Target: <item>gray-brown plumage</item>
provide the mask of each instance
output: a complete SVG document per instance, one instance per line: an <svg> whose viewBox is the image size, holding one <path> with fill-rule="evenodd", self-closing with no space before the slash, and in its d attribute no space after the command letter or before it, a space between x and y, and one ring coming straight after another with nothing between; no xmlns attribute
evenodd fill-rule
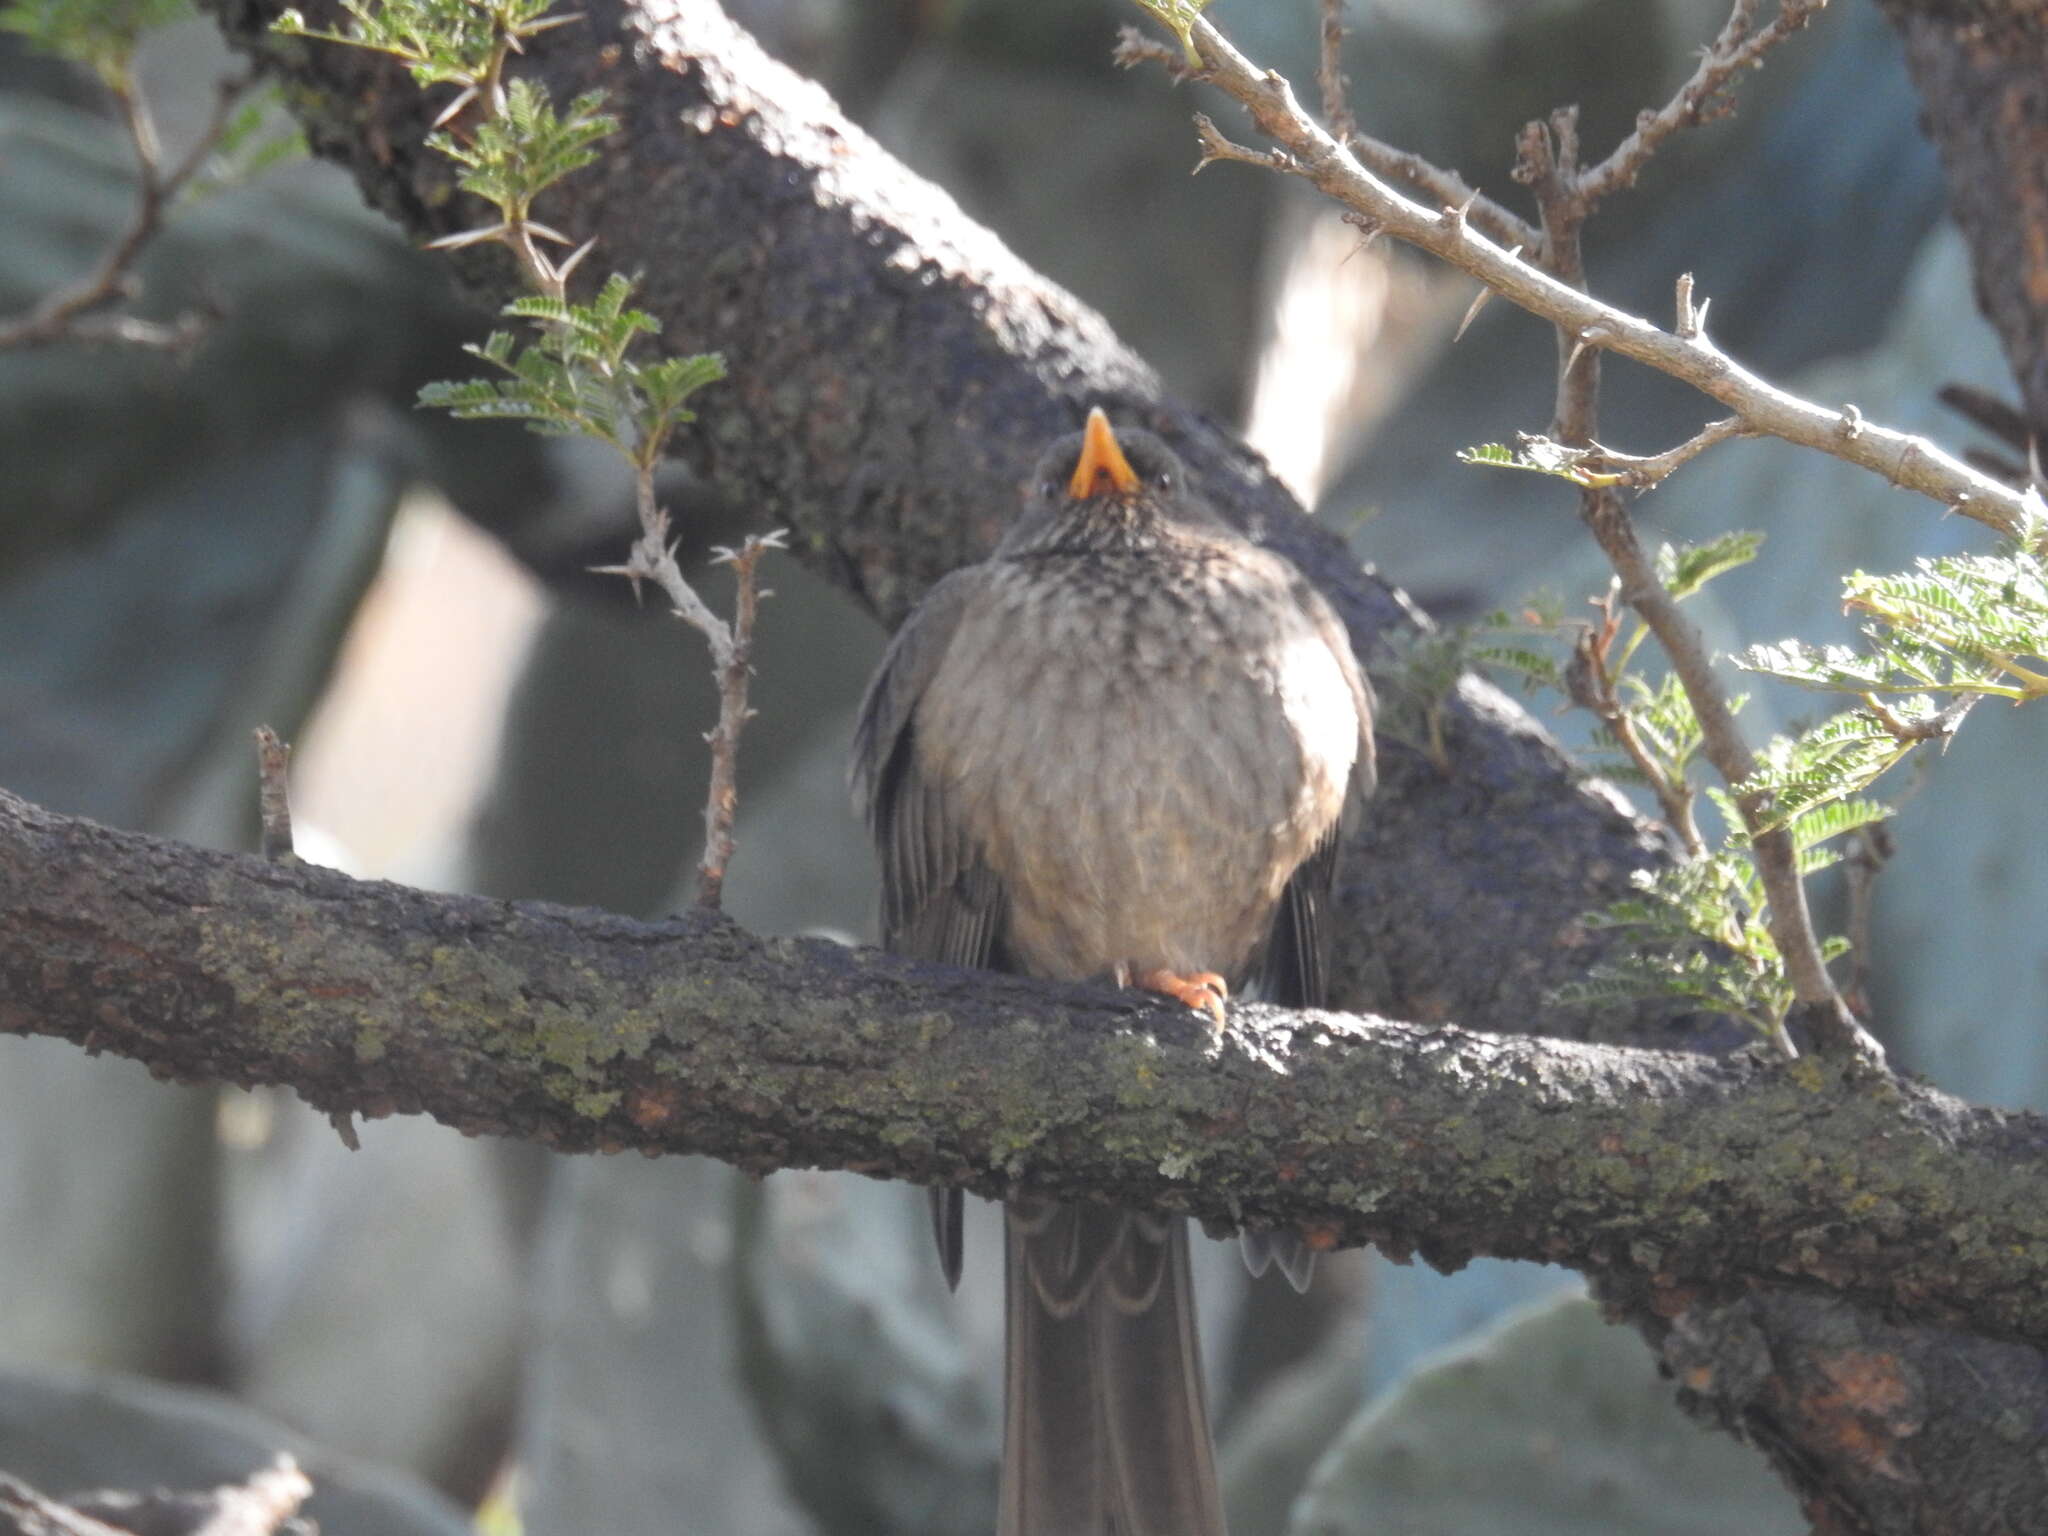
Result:
<svg viewBox="0 0 2048 1536"><path fill-rule="evenodd" d="M1110 979L1160 990L1220 1016L1223 991L1256 982L1271 1000L1301 1007L1323 1002L1325 927L1341 816L1374 782L1369 692L1334 613L1288 562L1235 533L1189 490L1180 461L1150 433L1113 433L1098 407L1086 428L1049 448L1027 491L1025 510L987 561L938 582L895 637L867 694L856 733L851 777L882 856L884 943L917 957L1056 979ZM1006 1206L1007 1374L1000 1536L1220 1536L1223 1526L1195 1335L1184 1218L1015 1198ZM935 1225L949 1282L960 1271L958 1191L934 1196Z"/></svg>

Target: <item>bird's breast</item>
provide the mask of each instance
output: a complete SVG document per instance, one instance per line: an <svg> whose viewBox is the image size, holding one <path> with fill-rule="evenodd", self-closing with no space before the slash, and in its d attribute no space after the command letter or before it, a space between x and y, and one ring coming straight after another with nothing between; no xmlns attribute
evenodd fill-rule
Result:
<svg viewBox="0 0 2048 1536"><path fill-rule="evenodd" d="M1004 947L1025 971L1081 979L1129 969L1214 970L1238 983L1265 936L1285 882L1339 815L1360 737L1353 697L1337 660L1292 595L1291 571L1270 557L1221 559L1042 562L999 568L988 600L963 620L919 709L916 736L921 772L937 783L1010 897Z"/></svg>

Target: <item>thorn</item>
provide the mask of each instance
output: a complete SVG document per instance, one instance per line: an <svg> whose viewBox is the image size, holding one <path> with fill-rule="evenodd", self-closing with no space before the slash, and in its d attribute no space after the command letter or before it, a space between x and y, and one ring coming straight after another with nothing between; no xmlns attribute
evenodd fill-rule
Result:
<svg viewBox="0 0 2048 1536"><path fill-rule="evenodd" d="M594 248L597 243L597 237L591 237L559 266L555 269L558 279L565 281L582 261Z"/></svg>
<svg viewBox="0 0 2048 1536"><path fill-rule="evenodd" d="M1699 328L1699 317L1693 302L1694 276L1690 271L1680 274L1676 280L1675 289L1676 333L1680 339L1689 340L1696 338Z"/></svg>
<svg viewBox="0 0 2048 1536"><path fill-rule="evenodd" d="M437 130L443 127L462 112L471 103L477 99L478 92L475 86L469 86L459 93L430 124L430 129Z"/></svg>
<svg viewBox="0 0 2048 1536"><path fill-rule="evenodd" d="M1561 373L1566 376L1570 375L1591 341L1594 332L1590 331L1577 337Z"/></svg>
<svg viewBox="0 0 2048 1536"><path fill-rule="evenodd" d="M1454 345L1461 339L1476 318L1493 296L1493 290L1489 287L1482 285L1457 326L1452 339Z"/></svg>
<svg viewBox="0 0 2048 1536"><path fill-rule="evenodd" d="M469 230L427 241L424 250L454 250L481 243L502 240L511 227L503 222L491 227Z"/></svg>

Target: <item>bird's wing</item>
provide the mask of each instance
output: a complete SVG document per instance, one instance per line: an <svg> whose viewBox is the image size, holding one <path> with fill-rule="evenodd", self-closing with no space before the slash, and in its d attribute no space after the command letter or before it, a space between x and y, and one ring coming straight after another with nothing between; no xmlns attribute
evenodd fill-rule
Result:
<svg viewBox="0 0 2048 1536"><path fill-rule="evenodd" d="M967 967L998 967L997 942L1005 908L1005 892L941 786L922 773L916 746L918 706L966 612L987 579L986 567L960 569L937 584L895 635L863 701L854 737L849 776L856 804L865 816L879 854L882 871L882 937L885 948L911 957ZM947 1284L957 1286L962 1260L962 1195L957 1188L931 1190L934 1231Z"/></svg>
<svg viewBox="0 0 2048 1536"><path fill-rule="evenodd" d="M1346 794L1346 814L1333 824L1289 880L1275 914L1274 926L1266 947L1262 994L1267 1000L1287 1007L1322 1007L1327 1002L1327 958L1329 917L1339 845L1377 781L1372 717L1373 690L1356 660L1347 632L1329 604L1305 579L1297 578L1295 596L1335 658L1349 688L1359 723L1358 748Z"/></svg>
<svg viewBox="0 0 2048 1536"><path fill-rule="evenodd" d="M1370 683L1357 662L1346 631L1327 601L1304 580L1299 580L1296 597L1337 659L1350 690L1359 721L1358 752L1347 789L1345 814L1335 821L1289 879L1278 904L1264 954L1261 993L1265 1000L1287 1007L1314 1008L1326 1006L1328 991L1328 950L1336 866L1341 840L1377 783ZM1242 1232L1243 1258L1255 1276L1276 1262L1297 1290L1306 1290L1315 1257L1295 1232Z"/></svg>
<svg viewBox="0 0 2048 1536"><path fill-rule="evenodd" d="M863 702L855 733L849 777L857 804L866 816L882 865L882 937L886 948L912 957L968 967L991 965L1003 906L1003 892L942 785L923 774L916 745L920 703L969 607L988 578L985 567L959 570L937 584L894 636Z"/></svg>

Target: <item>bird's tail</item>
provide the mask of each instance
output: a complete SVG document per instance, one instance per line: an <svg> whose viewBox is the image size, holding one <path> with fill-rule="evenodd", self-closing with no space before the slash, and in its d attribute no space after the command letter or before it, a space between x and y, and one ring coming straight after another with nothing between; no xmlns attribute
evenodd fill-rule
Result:
<svg viewBox="0 0 2048 1536"><path fill-rule="evenodd" d="M1014 1199L1006 1208L1006 1417L998 1536L1225 1536L1195 1325L1186 1220L1107 1208Z"/></svg>

